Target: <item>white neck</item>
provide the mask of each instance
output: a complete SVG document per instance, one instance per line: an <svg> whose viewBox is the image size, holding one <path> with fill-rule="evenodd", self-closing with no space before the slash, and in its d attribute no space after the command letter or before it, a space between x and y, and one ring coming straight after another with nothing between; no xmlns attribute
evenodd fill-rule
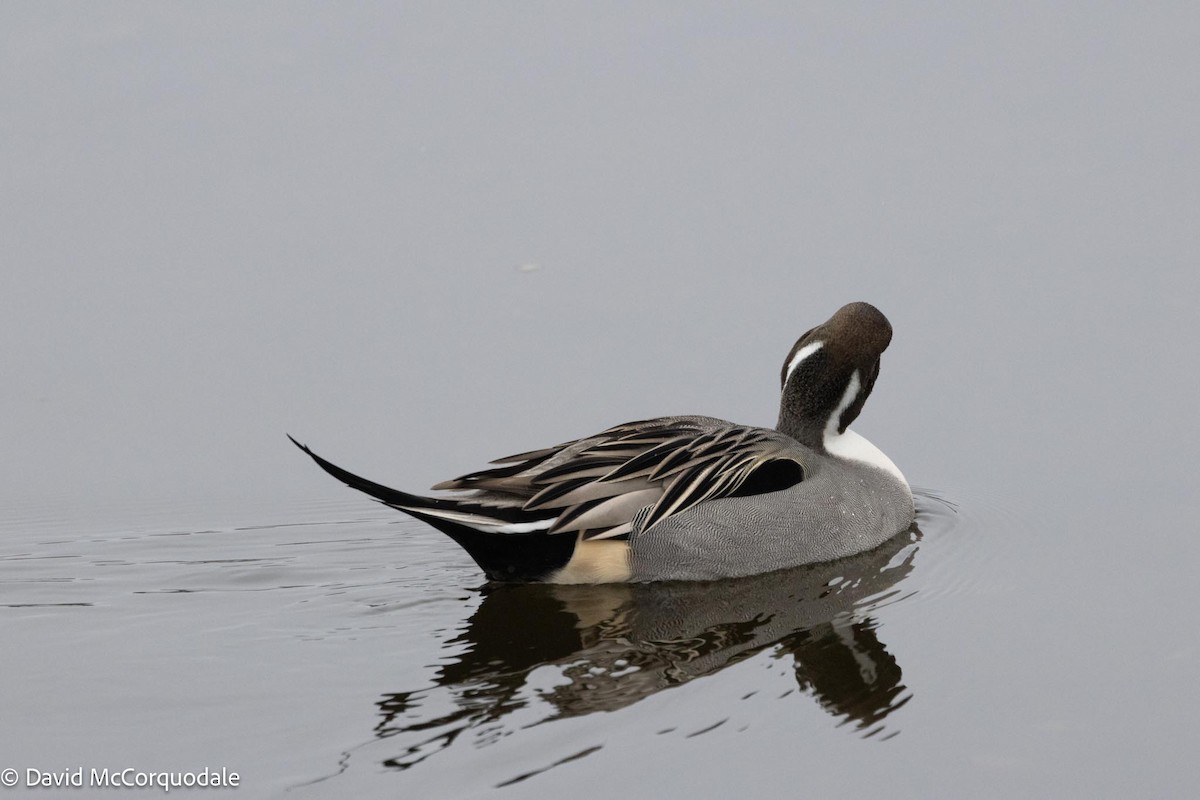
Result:
<svg viewBox="0 0 1200 800"><path fill-rule="evenodd" d="M830 437L827 432L823 443L828 453L836 457L863 463L879 468L895 476L908 488L908 483L904 476L888 456L866 438L849 429L844 432Z"/></svg>
<svg viewBox="0 0 1200 800"><path fill-rule="evenodd" d="M834 456L871 465L884 470L894 475L907 487L907 480L893 462L877 447L864 437L848 429L843 432L838 431L841 415L857 397L861 384L859 373L855 370L839 403L828 419L823 436L823 443L827 452Z"/></svg>

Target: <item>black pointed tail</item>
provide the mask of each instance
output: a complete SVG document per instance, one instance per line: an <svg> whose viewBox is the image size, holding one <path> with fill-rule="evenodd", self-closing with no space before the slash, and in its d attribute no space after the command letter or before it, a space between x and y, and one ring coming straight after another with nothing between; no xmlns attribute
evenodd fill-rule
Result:
<svg viewBox="0 0 1200 800"><path fill-rule="evenodd" d="M329 474L351 487L427 523L450 537L466 551L492 581L539 581L545 579L568 563L574 551L576 537L569 535L550 535L543 531L524 533L502 533L483 531L427 512L438 510L454 510L459 502L451 499L422 497L381 485L350 472L321 457L289 434L288 438Z"/></svg>
<svg viewBox="0 0 1200 800"><path fill-rule="evenodd" d="M288 434L288 438L299 448L315 461L322 469L348 486L367 494L390 506L410 513L423 508L449 508L453 505L445 500L423 497L411 494L376 483L348 471L323 458Z"/></svg>

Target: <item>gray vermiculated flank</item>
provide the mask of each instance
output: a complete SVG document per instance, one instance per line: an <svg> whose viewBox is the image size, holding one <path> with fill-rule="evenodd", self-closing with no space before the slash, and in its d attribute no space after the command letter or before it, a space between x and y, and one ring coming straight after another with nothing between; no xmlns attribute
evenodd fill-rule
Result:
<svg viewBox="0 0 1200 800"><path fill-rule="evenodd" d="M750 575L810 563L833 560L874 548L908 528L914 516L910 491L893 476L881 469L828 457L809 459L810 469L804 481L788 489L766 495L715 499L663 521L648 534L631 536L633 580L707 580Z"/></svg>

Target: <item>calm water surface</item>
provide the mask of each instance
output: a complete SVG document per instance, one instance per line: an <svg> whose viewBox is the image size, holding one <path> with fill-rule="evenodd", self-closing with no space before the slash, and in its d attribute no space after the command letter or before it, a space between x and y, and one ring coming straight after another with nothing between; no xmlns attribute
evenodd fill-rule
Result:
<svg viewBox="0 0 1200 800"><path fill-rule="evenodd" d="M217 765L240 771L246 793L329 796L407 787L453 792L520 786L535 793L553 770L603 775L635 743L684 760L700 736L722 741L737 753L746 734L888 740L901 734L916 690L905 677L903 641L890 641L887 620L936 587L920 570L923 548L947 548L963 530L952 502L923 493L917 526L874 551L842 561L729 582L618 586L487 585L441 535L366 503L311 506L287 523L174 528L158 520L99 527L90 533L29 514L5 527L4 625L10 664L25 680L6 689L8 712L28 721L22 740L8 742L7 757L47 772L76 764L189 769ZM194 756L179 758L181 741ZM182 519L199 512L176 509Z"/></svg>
<svg viewBox="0 0 1200 800"><path fill-rule="evenodd" d="M1141 680L1122 647L1079 647L1079 636L1139 639L1117 619L1100 621L1069 599L1095 581L1113 581L1093 557L1082 580L1065 566L1015 573L1005 538L1023 536L1021 521L993 507L920 491L917 526L877 550L838 562L729 582L595 587L487 585L452 544L430 529L354 498L290 510L283 521L173 526L167 520L204 518L202 508L162 508L134 523L97 524L89 531L25 511L4 526L2 618L10 680L2 689L8 721L5 755L12 762L49 771L78 766L237 770L247 796L484 795L497 788L517 797L583 785L582 794L680 785L697 796L715 796L747 783L780 791L804 781L820 796L872 790L890 774L896 796L948 790L997 797L1015 792L1108 791L1099 780L1061 771L1175 726L1184 738L1192 721L1166 687ZM1149 753L1136 762L1093 767L1171 796L1193 769L1178 762L1166 773ZM1156 655L1158 679L1181 681L1197 654L1193 643L1168 636ZM1141 715L1160 702L1177 708L1144 727ZM1188 739L1159 759L1182 757ZM1128 584L1121 604L1137 604Z"/></svg>

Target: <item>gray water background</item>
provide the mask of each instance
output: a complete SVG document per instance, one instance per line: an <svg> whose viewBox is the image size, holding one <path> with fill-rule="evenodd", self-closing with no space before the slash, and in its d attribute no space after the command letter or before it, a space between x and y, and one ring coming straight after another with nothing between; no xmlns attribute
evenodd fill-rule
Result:
<svg viewBox="0 0 1200 800"><path fill-rule="evenodd" d="M1193 4L505 4L314 4L5 3L0 8L0 629L0 769L229 767L244 776L237 796L667 796L1190 797L1200 783L1197 683L1197 302L1200 297L1200 15ZM501 700L485 642L472 622L492 608L516 630L549 631L553 617L483 591L478 571L449 540L334 483L286 443L285 430L358 473L414 490L501 456L657 414L698 413L773 425L780 363L796 337L849 300L877 304L896 328L874 393L857 425L922 488L922 537L895 556L888 584L822 616L794 618L767 589L761 612L783 626L689 677L654 643L671 688L621 685L617 655L586 643L535 654ZM848 654L885 650L903 674L880 722L865 727L797 676L811 632L845 631L857 619ZM604 701L562 715L555 691L579 686L579 667L616 677ZM474 701L492 714L446 721ZM595 601L606 608L644 602L623 595ZM573 609L593 600L536 595Z"/></svg>

